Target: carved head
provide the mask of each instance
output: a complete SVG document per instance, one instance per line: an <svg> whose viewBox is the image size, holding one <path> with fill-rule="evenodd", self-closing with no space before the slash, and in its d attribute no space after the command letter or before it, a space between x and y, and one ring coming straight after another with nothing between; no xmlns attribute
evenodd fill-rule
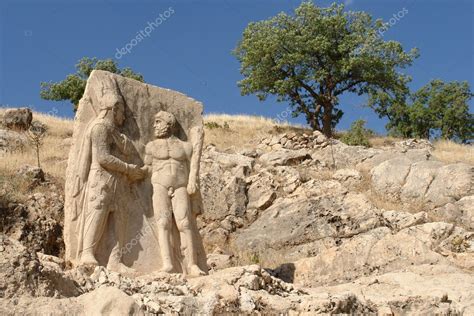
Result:
<svg viewBox="0 0 474 316"><path fill-rule="evenodd" d="M167 137L172 135L174 128L176 124L176 120L175 116L171 113L164 111L160 111L155 115L154 126L155 136L158 138L162 138Z"/></svg>
<svg viewBox="0 0 474 316"><path fill-rule="evenodd" d="M100 118L110 117L117 126L121 126L125 120L125 116L124 105L121 98L115 97L108 97L101 100L100 105Z"/></svg>

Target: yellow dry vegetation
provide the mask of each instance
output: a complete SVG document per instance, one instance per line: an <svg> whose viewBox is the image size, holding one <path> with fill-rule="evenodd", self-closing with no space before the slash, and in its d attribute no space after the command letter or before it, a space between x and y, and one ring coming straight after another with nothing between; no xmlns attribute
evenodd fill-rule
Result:
<svg viewBox="0 0 474 316"><path fill-rule="evenodd" d="M262 138L271 137L271 135L290 132L303 133L312 131L300 125L296 125L285 122L278 122L267 117L246 115L213 114L209 114L204 116L205 128L205 144L213 144L220 150L224 150L229 148L240 149L255 148Z"/></svg>
<svg viewBox="0 0 474 316"><path fill-rule="evenodd" d="M46 135L43 140L43 144L40 149L40 161L42 169L48 174L58 178L64 178L67 162L69 146L64 140L72 136L73 126L73 120L50 115L38 112L33 112L33 120L41 122L47 126L47 130ZM0 172L8 174L17 170L23 165L27 164L32 165L37 165L36 152L32 145L28 144L22 149L11 153L6 154L1 158L0 168ZM3 107L0 111L0 117L2 117L5 110Z"/></svg>
<svg viewBox="0 0 474 316"><path fill-rule="evenodd" d="M474 164L474 145L464 145L460 144L447 140L438 140L433 143L435 148L432 153L435 159L445 162L449 163L462 162L470 164Z"/></svg>

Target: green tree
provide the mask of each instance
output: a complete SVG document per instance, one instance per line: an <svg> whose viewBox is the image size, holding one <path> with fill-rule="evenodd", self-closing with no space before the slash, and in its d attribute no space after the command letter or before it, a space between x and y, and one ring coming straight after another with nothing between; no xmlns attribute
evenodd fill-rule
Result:
<svg viewBox="0 0 474 316"><path fill-rule="evenodd" d="M436 136L443 138L465 142L474 138L474 115L470 113L469 102L474 95L471 91L468 83L455 81L446 83L440 80L433 80L414 93L396 98L391 98L387 96L383 96L384 102L377 101L384 106L378 106L376 110L380 117L385 116L390 120L386 127L392 135L406 137L430 138Z"/></svg>
<svg viewBox="0 0 474 316"><path fill-rule="evenodd" d="M65 79L57 83L49 82L41 82L41 89L40 94L41 98L48 100L60 101L65 100L70 100L74 107L74 111L77 111L78 104L83 95L88 77L94 69L104 70L143 82L145 81L142 75L134 72L131 68L127 67L122 69L119 69L115 61L111 59L99 60L96 58L83 57L75 66L77 73L68 75Z"/></svg>
<svg viewBox="0 0 474 316"><path fill-rule="evenodd" d="M361 146L370 147L369 138L375 134L372 130L365 128L366 121L361 119L352 122L350 129L347 132L343 134L340 140L348 145L355 146Z"/></svg>
<svg viewBox="0 0 474 316"><path fill-rule="evenodd" d="M339 107L339 97L346 92L362 95L367 94L371 95L383 91L391 95L402 94L407 91L407 82L411 79L398 70L410 65L418 53L416 49L406 53L397 41L384 41L379 35L379 31L387 28L381 20L374 20L367 12L345 12L343 5L332 4L329 8L321 8L310 2L303 2L295 11L294 16L283 13L264 21L250 23L243 32L243 36L233 53L241 63L241 73L244 77L238 84L243 95L255 94L262 102L270 95L276 95L278 102L289 102L292 107L294 117L304 114L309 125L314 129L321 130L326 136L331 136L332 130L344 113Z"/></svg>

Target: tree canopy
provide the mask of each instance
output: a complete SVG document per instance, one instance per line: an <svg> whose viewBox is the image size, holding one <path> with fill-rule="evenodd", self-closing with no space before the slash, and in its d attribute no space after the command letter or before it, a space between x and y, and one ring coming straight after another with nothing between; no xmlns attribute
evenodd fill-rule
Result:
<svg viewBox="0 0 474 316"><path fill-rule="evenodd" d="M111 59L99 60L96 58L83 57L75 66L77 73L68 75L64 80L55 83L51 82L41 82L41 89L40 94L41 98L48 100L60 101L67 100L71 101L74 107L74 111L77 111L78 104L83 95L88 77L94 69L104 70L143 82L145 81L142 75L134 72L131 68L127 67L122 69L119 69L115 61Z"/></svg>
<svg viewBox="0 0 474 316"><path fill-rule="evenodd" d="M262 102L270 95L276 95L279 102L289 102L292 107L294 117L304 114L309 125L314 129L321 130L326 136L331 136L332 130L344 114L339 105L339 97L346 92L362 95L366 94L371 95L382 91L391 95L406 93L410 78L398 71L410 65L418 53L416 48L406 53L399 42L383 40L379 34L380 29L387 28L381 20L375 20L366 12L344 11L344 5L333 4L326 8L321 8L310 2L303 2L292 15L281 13L267 20L250 23L243 32L242 38L233 52L241 64L241 74L245 77L237 83L243 95L255 94Z"/></svg>
<svg viewBox="0 0 474 316"><path fill-rule="evenodd" d="M407 95L400 95L393 98L383 94L379 94L377 102L376 111L381 117L386 117L390 120L386 127L392 135L406 137L415 137L424 138L439 137L464 142L474 139L474 116L469 109L469 101L474 95L471 91L468 83L455 81L446 83L440 80L433 80L414 93Z"/></svg>

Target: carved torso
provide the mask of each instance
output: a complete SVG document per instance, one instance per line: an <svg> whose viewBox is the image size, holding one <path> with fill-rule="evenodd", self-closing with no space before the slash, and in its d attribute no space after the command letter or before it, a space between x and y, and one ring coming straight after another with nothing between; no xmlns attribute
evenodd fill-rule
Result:
<svg viewBox="0 0 474 316"><path fill-rule="evenodd" d="M119 131L115 126L99 120L93 127L90 135L92 146L91 168L88 181L90 190L107 193L114 192L118 189L116 183L121 182L125 179L126 165L125 160L128 148L131 144L126 138L121 135Z"/></svg>
<svg viewBox="0 0 474 316"><path fill-rule="evenodd" d="M151 160L152 172L152 183L159 184L167 188L170 187L176 188L186 186L188 181L189 171L188 163L192 153L192 147L190 143L184 142L175 137L169 137L171 138L156 139L148 144L146 150Z"/></svg>

